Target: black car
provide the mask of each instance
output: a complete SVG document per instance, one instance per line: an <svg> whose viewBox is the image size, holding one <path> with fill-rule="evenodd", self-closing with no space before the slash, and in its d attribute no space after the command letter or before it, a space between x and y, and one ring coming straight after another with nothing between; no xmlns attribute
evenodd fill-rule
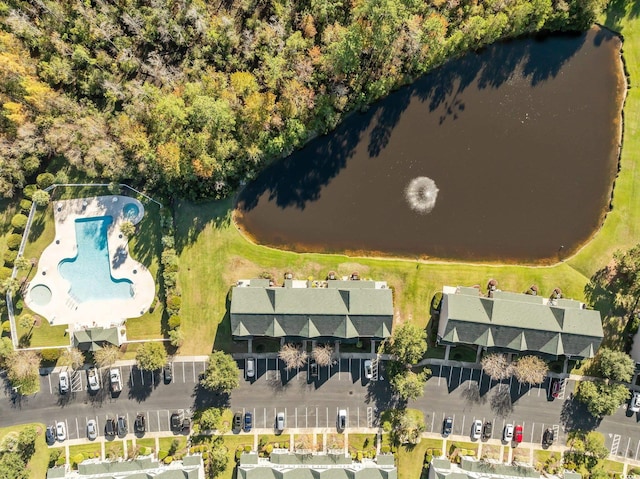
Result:
<svg viewBox="0 0 640 479"><path fill-rule="evenodd" d="M188 418L184 418L182 422L182 433L185 434L189 434L191 429L191 420Z"/></svg>
<svg viewBox="0 0 640 479"><path fill-rule="evenodd" d="M485 439L490 439L492 435L492 423L488 421L484 423L482 433L482 438Z"/></svg>
<svg viewBox="0 0 640 479"><path fill-rule="evenodd" d="M170 383L172 382L173 374L172 376L173 371L172 364L170 363L166 363L163 369L164 382L166 383Z"/></svg>
<svg viewBox="0 0 640 479"><path fill-rule="evenodd" d="M125 436L127 433L127 422L125 417L123 416L119 416L117 420L117 432L118 436Z"/></svg>
<svg viewBox="0 0 640 479"><path fill-rule="evenodd" d="M170 419L171 425L172 430L177 431L181 430L182 424L182 418L180 414L176 412L172 414Z"/></svg>
<svg viewBox="0 0 640 479"><path fill-rule="evenodd" d="M106 420L105 429L105 436L108 437L114 437L116 433L116 423L114 419L110 418Z"/></svg>
<svg viewBox="0 0 640 479"><path fill-rule="evenodd" d="M135 419L134 426L135 432L140 434L145 432L146 430L146 425L145 416L142 414L138 414Z"/></svg>
<svg viewBox="0 0 640 479"><path fill-rule="evenodd" d="M243 418L242 413L238 412L237 411L234 415L233 422L233 426L234 430L240 430L242 427Z"/></svg>
<svg viewBox="0 0 640 479"><path fill-rule="evenodd" d="M318 366L315 360L311 360L310 365L310 375L313 379L314 378L318 377Z"/></svg>
<svg viewBox="0 0 640 479"><path fill-rule="evenodd" d="M446 436L450 435L452 431L453 421L452 417L448 417L444 420L443 424L443 428L442 432L444 436Z"/></svg>
<svg viewBox="0 0 640 479"><path fill-rule="evenodd" d="M548 446L552 445L555 438L553 429L547 428L549 429L546 429L543 435L542 444L544 446Z"/></svg>
<svg viewBox="0 0 640 479"><path fill-rule="evenodd" d="M46 440L47 444L51 444L55 443L56 438L56 434L55 427L50 425L46 429Z"/></svg>

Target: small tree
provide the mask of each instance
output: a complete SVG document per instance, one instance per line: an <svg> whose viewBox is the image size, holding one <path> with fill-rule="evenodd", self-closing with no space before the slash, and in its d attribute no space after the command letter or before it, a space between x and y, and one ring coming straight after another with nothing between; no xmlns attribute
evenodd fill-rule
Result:
<svg viewBox="0 0 640 479"><path fill-rule="evenodd" d="M33 350L19 350L12 352L7 363L7 376L12 385L20 394L25 395L33 394L39 390L39 372L40 358Z"/></svg>
<svg viewBox="0 0 640 479"><path fill-rule="evenodd" d="M119 347L112 345L106 345L101 349L94 352L94 359L99 368L108 367L112 365L120 358L121 354ZM162 361L160 368L164 363L166 361ZM164 348L161 349L164 351ZM166 352L165 357L166 359Z"/></svg>
<svg viewBox="0 0 640 479"><path fill-rule="evenodd" d="M281 348L281 349L278 355L279 359L283 361L285 365L288 370L294 369L298 369L304 366L307 360L307 355L306 351L302 351L301 347L288 343Z"/></svg>
<svg viewBox="0 0 640 479"><path fill-rule="evenodd" d="M208 455L208 462L207 462L209 473L209 477L216 477L222 473L227 468L228 460L227 453L228 455L228 449L224 444L222 437L220 435L212 441Z"/></svg>
<svg viewBox="0 0 640 479"><path fill-rule="evenodd" d="M412 323L404 323L401 327L396 329L385 347L386 352L395 356L399 362L413 365L418 363L425 354L427 349L426 334L425 330Z"/></svg>
<svg viewBox="0 0 640 479"><path fill-rule="evenodd" d="M629 355L621 351L617 351L604 347L599 349L598 353L595 359L595 367L603 378L623 382L628 382L632 379L635 369L635 363Z"/></svg>
<svg viewBox="0 0 640 479"><path fill-rule="evenodd" d="M173 347L179 348L183 344L184 340L184 334L181 328L177 328L169 331L169 335L170 343Z"/></svg>
<svg viewBox="0 0 640 479"><path fill-rule="evenodd" d="M23 329L28 329L33 327L34 325L34 318L31 314L25 313L20 316L19 321L19 326Z"/></svg>
<svg viewBox="0 0 640 479"><path fill-rule="evenodd" d="M531 356L525 356L519 359L512 368L514 374L520 383L529 384L539 384L543 382L548 372L548 365L539 357L529 355Z"/></svg>
<svg viewBox="0 0 640 479"><path fill-rule="evenodd" d="M57 363L63 366L70 367L73 369L77 369L83 365L85 360L84 355L78 348L68 348L63 351L60 358Z"/></svg>
<svg viewBox="0 0 640 479"><path fill-rule="evenodd" d="M26 258L22 255L19 255L14 262L14 266L20 270L24 271L25 270L29 269L33 265L32 261Z"/></svg>
<svg viewBox="0 0 640 479"><path fill-rule="evenodd" d="M35 444L38 435L35 427L30 425L21 430L18 437L17 449L24 461L28 461L35 452Z"/></svg>
<svg viewBox="0 0 640 479"><path fill-rule="evenodd" d="M136 354L136 361L139 369L149 371L154 371L159 369L167 362L167 354L163 344L156 342L149 342L143 344L138 350Z"/></svg>
<svg viewBox="0 0 640 479"><path fill-rule="evenodd" d="M395 374L390 381L393 388L400 397L405 401L416 399L420 397L424 394L424 388L426 381L429 377L430 371L426 370L420 373L415 373L411 370L407 370L402 374Z"/></svg>
<svg viewBox="0 0 640 479"><path fill-rule="evenodd" d="M120 230L122 234L128 238L130 238L134 236L136 231L135 225L130 221L128 220L124 220L120 225Z"/></svg>
<svg viewBox="0 0 640 479"><path fill-rule="evenodd" d="M511 376L512 373L510 364L507 361L505 354L489 354L482 358L481 363L483 371L495 380L501 380Z"/></svg>
<svg viewBox="0 0 640 479"><path fill-rule="evenodd" d="M312 352L312 356L316 363L320 366L329 366L335 363L334 350L332 346L327 344L328 345L318 345L313 348Z"/></svg>
<svg viewBox="0 0 640 479"><path fill-rule="evenodd" d="M583 381L580 384L575 397L579 401L585 404L588 410L594 417L600 418L612 414L628 399L630 392L627 387L621 384L608 384L601 382Z"/></svg>
<svg viewBox="0 0 640 479"><path fill-rule="evenodd" d="M199 422L201 430L213 430L218 429L219 423L222 416L221 409L212 407L205 410L201 415Z"/></svg>
<svg viewBox="0 0 640 479"><path fill-rule="evenodd" d="M230 355L222 351L216 351L210 355L208 366L200 383L205 389L228 393L239 386L239 370L235 361Z"/></svg>
<svg viewBox="0 0 640 479"><path fill-rule="evenodd" d="M33 203L34 203L38 206L42 207L47 205L50 201L50 194L46 191L42 190L38 190L33 194L32 199Z"/></svg>

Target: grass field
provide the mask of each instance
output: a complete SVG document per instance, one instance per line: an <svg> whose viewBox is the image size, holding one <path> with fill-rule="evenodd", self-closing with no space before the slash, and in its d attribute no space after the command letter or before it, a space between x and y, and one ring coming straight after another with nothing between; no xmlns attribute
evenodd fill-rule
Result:
<svg viewBox="0 0 640 479"><path fill-rule="evenodd" d="M92 443L88 444L70 446L69 451L69 455L72 467L77 470L77 464L81 462L86 459L97 458L101 458L101 447L100 443Z"/></svg>
<svg viewBox="0 0 640 479"><path fill-rule="evenodd" d="M428 439L423 439L420 443L414 446L402 446L398 447L396 455L399 479L420 479L424 465L425 453L428 448L441 448L441 441Z"/></svg>
<svg viewBox="0 0 640 479"><path fill-rule="evenodd" d="M42 478L46 477L49 459L49 449L46 444L45 439L45 424L34 423L30 424L26 424L4 428L0 428L0 444L6 436L11 433L18 433L27 426L34 426L38 433L35 445L35 450L26 467L29 471L29 477L34 478Z"/></svg>
<svg viewBox="0 0 640 479"><path fill-rule="evenodd" d="M218 479L233 479L236 477L235 470L235 453L238 446L252 445L252 438L248 436L238 436L224 435L224 443L228 450L227 455L228 460L226 469L215 477Z"/></svg>

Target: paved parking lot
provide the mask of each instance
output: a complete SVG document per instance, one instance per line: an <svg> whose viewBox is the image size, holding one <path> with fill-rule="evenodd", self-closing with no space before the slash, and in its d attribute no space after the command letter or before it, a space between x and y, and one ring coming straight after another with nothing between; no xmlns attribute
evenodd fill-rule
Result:
<svg viewBox="0 0 640 479"><path fill-rule="evenodd" d="M277 381L301 381L314 382L321 384L329 380L348 381L355 383L359 381L364 385L369 381L364 378L364 359L342 359L330 366L318 366L318 378L312 378L310 372L310 367L309 363L305 364L302 368L296 368L288 370L280 359L276 358L265 359L259 357L256 361L256 376L250 381L266 381L270 382ZM237 361L238 367L242 372L246 380L245 365L246 360L242 359Z"/></svg>

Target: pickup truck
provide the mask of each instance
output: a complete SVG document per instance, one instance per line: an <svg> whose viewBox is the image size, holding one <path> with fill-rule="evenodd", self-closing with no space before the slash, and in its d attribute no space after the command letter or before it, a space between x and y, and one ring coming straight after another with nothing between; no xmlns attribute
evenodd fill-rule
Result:
<svg viewBox="0 0 640 479"><path fill-rule="evenodd" d="M110 370L110 381L112 393L117 393L121 392L122 388L122 383L120 374L120 370L117 368L113 368L111 369Z"/></svg>

